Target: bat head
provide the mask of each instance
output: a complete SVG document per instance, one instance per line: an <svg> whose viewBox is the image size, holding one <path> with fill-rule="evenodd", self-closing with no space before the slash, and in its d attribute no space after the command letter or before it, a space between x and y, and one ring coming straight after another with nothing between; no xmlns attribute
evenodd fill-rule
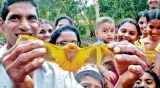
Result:
<svg viewBox="0 0 160 88"><path fill-rule="evenodd" d="M76 54L80 49L77 45L78 44L71 43L67 43L67 45L63 47L66 54L67 59L69 60L73 60Z"/></svg>

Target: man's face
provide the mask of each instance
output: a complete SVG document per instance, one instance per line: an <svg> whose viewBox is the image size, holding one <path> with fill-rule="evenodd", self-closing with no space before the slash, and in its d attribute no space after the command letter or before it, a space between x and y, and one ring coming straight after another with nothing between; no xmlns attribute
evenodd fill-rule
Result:
<svg viewBox="0 0 160 88"><path fill-rule="evenodd" d="M3 31L4 29L5 35L7 40L8 48L10 48L15 44L16 40L17 39L19 35L28 35L36 37L39 29L40 24L39 21L36 11L36 8L29 2L16 2L18 3L11 4L8 8L9 11L7 17L6 15L6 19L2 25Z"/></svg>

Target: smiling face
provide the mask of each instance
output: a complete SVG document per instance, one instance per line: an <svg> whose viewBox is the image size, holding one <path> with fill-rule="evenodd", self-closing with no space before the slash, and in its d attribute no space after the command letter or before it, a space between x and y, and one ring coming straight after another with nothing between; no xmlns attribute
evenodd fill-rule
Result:
<svg viewBox="0 0 160 88"><path fill-rule="evenodd" d="M100 24L96 30L95 33L99 40L104 40L105 42L106 43L110 43L108 42L114 41L115 33L115 27L113 23L110 23L106 22L101 24Z"/></svg>
<svg viewBox="0 0 160 88"><path fill-rule="evenodd" d="M44 41L49 41L51 36L53 32L53 28L52 25L48 24L41 24L41 28L39 33L38 34L38 38Z"/></svg>
<svg viewBox="0 0 160 88"><path fill-rule="evenodd" d="M138 32L136 26L131 23L127 22L123 24L118 30L117 37L117 41L119 42L125 40L126 40L131 43L133 44L135 40L136 41L139 37L138 36Z"/></svg>
<svg viewBox="0 0 160 88"><path fill-rule="evenodd" d="M160 1L160 0L148 0L147 2L150 8L150 10L157 9L159 5Z"/></svg>
<svg viewBox="0 0 160 88"><path fill-rule="evenodd" d="M141 17L138 22L140 29L142 34L148 34L147 29L146 31L147 21L146 17Z"/></svg>
<svg viewBox="0 0 160 88"><path fill-rule="evenodd" d="M156 41L160 39L160 20L156 19L151 20L148 24L147 27L147 28L149 35L152 41Z"/></svg>
<svg viewBox="0 0 160 88"><path fill-rule="evenodd" d="M149 73L145 72L142 77L139 78L136 82L134 86L139 86L139 88L144 88L145 85L145 88L156 88L156 84L153 77L152 77Z"/></svg>
<svg viewBox="0 0 160 88"><path fill-rule="evenodd" d="M2 26L3 29L1 30L4 30L5 34L7 40L8 48L10 48L15 44L16 40L17 39L19 35L30 35L36 37L39 29L39 22L37 14L36 9L30 2L16 2L18 3L11 4L8 8L9 11L7 17L6 15L6 19L1 26Z"/></svg>

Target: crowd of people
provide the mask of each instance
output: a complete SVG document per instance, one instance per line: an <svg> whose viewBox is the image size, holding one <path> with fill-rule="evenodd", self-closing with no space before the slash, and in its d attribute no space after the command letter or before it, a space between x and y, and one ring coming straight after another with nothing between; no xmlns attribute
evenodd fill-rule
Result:
<svg viewBox="0 0 160 88"><path fill-rule="evenodd" d="M6 40L5 45L2 41L2 48L0 48L0 88L160 88L160 64L159 66L160 58L159 60L160 52L160 10L158 8L160 1L158 0L147 0L147 4L150 6L149 10L145 10L137 13L137 19L129 18L124 18L115 28L115 21L110 17L102 17L98 18L95 22L95 35L97 38L97 42L94 43L93 46L104 44L108 44L107 48L115 54L114 59L103 63L99 66L93 64L89 64L85 66L82 66L79 70L75 72L71 72L61 69L59 65L55 63L50 63L44 60L46 58L38 58L46 54L46 49L44 46L44 41L58 46L63 47L69 43L73 43L80 47L81 43L80 35L71 18L65 14L63 14L55 20L54 25L51 24L47 19L43 19L39 18L37 3L33 0L4 0L2 7L1 17L0 22L0 31L4 33ZM39 38L40 40L23 41L16 43L17 38L22 35L27 35Z"/></svg>

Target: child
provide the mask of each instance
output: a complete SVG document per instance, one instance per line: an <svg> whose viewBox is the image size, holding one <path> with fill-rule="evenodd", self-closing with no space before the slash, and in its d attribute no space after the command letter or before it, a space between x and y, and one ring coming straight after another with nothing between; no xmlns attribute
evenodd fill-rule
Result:
<svg viewBox="0 0 160 88"><path fill-rule="evenodd" d="M146 27L148 32L148 36L145 38L140 40L141 45L140 46L143 50L147 56L148 57L149 65L151 65L153 63L155 55L155 50L156 46L160 43L160 10L158 9L154 10L152 10L148 12L148 22L147 27Z"/></svg>
<svg viewBox="0 0 160 88"><path fill-rule="evenodd" d="M149 10L151 10L158 9L159 3L160 5L160 0L147 0L147 4L149 5Z"/></svg>
<svg viewBox="0 0 160 88"><path fill-rule="evenodd" d="M83 67L77 72L77 75L76 73L75 78L79 84L80 83L84 88L104 88L104 82L103 78L98 69L95 65L88 65Z"/></svg>
<svg viewBox="0 0 160 88"><path fill-rule="evenodd" d="M160 86L159 82L160 83L159 77L156 75L157 74L153 72L150 68L146 68L142 76L142 77L139 78L136 82L134 86L134 88L159 88Z"/></svg>
<svg viewBox="0 0 160 88"><path fill-rule="evenodd" d="M140 29L138 23L134 20L130 18L127 18L123 20L119 23L117 30L118 29L117 37L117 41L119 42L125 40L126 40L131 43L134 44L134 42L138 40L139 39L141 34Z"/></svg>
<svg viewBox="0 0 160 88"><path fill-rule="evenodd" d="M101 17L99 18L98 18L95 24L95 30L96 28L95 33L95 34L98 39L99 40L92 45L104 44L103 43L109 44L107 43L114 41L115 35L115 29L114 20L112 18L108 17Z"/></svg>
<svg viewBox="0 0 160 88"><path fill-rule="evenodd" d="M53 27L51 23L47 20L46 19L42 19L41 23L40 30L37 36L38 38L44 41L49 41L51 36L53 32Z"/></svg>
<svg viewBox="0 0 160 88"><path fill-rule="evenodd" d="M58 29L59 28L64 25L74 25L73 22L73 20L68 16L64 14L63 14L55 20L54 25L54 30Z"/></svg>
<svg viewBox="0 0 160 88"><path fill-rule="evenodd" d="M95 25L96 30L95 31L95 35L96 35L98 39L99 40L92 45L107 44L111 42L114 41L115 35L116 35L115 33L115 29L114 20L112 18L108 17L101 17L97 19ZM107 76L107 80L112 81L110 82L114 85L116 84L118 80L118 74L116 70L114 65L114 61L109 61L103 64L104 65L99 68L100 72L101 72L105 71L101 69L103 69L103 66L108 70L105 70L107 74L108 78ZM117 79L115 79L116 77Z"/></svg>
<svg viewBox="0 0 160 88"><path fill-rule="evenodd" d="M148 33L146 29L147 23L147 21L148 17L147 19L148 15L147 17L148 13L145 9L145 11L142 11L138 13L136 20L138 23L142 34L141 38L144 38L148 36Z"/></svg>

